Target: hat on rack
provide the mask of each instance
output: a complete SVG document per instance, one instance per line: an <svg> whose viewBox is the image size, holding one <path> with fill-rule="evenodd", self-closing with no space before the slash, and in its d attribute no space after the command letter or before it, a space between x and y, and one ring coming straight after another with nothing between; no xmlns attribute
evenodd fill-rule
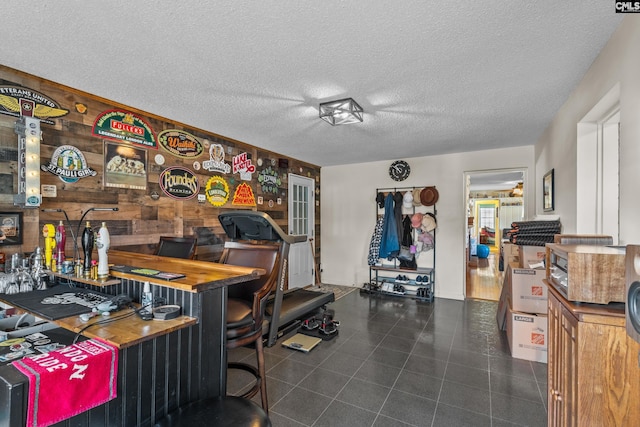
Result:
<svg viewBox="0 0 640 427"><path fill-rule="evenodd" d="M433 236L431 233L427 232L423 232L419 234L417 238L418 242L418 246L421 246L420 250L427 251L434 247L433 246Z"/></svg>
<svg viewBox="0 0 640 427"><path fill-rule="evenodd" d="M422 219L421 224L421 228L424 232L428 232L432 231L436 229L437 225L436 219L434 215L430 213L426 213Z"/></svg>
<svg viewBox="0 0 640 427"><path fill-rule="evenodd" d="M376 197L376 201L377 203L379 208L383 208L384 206L385 201L385 197L383 193L379 192L378 192Z"/></svg>
<svg viewBox="0 0 640 427"><path fill-rule="evenodd" d="M422 204L420 198L421 188L417 188L412 191L413 200L413 205L416 206L421 206Z"/></svg>
<svg viewBox="0 0 640 427"><path fill-rule="evenodd" d="M435 186L425 187L425 188L421 190L420 195L420 200L423 205L427 206L431 206L435 205L439 198L439 194Z"/></svg>
<svg viewBox="0 0 640 427"><path fill-rule="evenodd" d="M423 216L424 218L424 214L422 213L416 213L412 215L411 219L411 223L413 228L417 228L421 227Z"/></svg>
<svg viewBox="0 0 640 427"><path fill-rule="evenodd" d="M407 191L404 193L403 200L403 208L408 209L412 209L413 205L413 196L411 191Z"/></svg>

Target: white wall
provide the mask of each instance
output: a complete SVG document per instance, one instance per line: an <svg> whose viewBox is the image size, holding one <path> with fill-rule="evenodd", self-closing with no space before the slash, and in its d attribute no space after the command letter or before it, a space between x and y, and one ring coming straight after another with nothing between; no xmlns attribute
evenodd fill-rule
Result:
<svg viewBox="0 0 640 427"><path fill-rule="evenodd" d="M464 245L465 223L463 195L463 172L505 168L529 167L525 206L527 219L535 213L543 215L541 179L549 169L555 169L555 211L551 213L559 215L565 233L575 233L577 216L576 201L577 163L576 156L577 124L606 93L617 83L621 84L620 107L621 111L620 122L620 244L640 243L640 189L640 95L640 16L627 16L579 84L534 146L409 159L412 170L411 177L402 186L436 185L439 190L436 279L436 296L457 299L464 298ZM392 187L396 185L388 176L387 169L390 162L371 163L322 168L321 208L322 232L322 280L326 283L360 286L368 280L367 256L369 243L375 220L375 189L379 187ZM530 194L535 194L535 202L531 203Z"/></svg>
<svg viewBox="0 0 640 427"><path fill-rule="evenodd" d="M577 213L576 204L577 170L577 124L605 94L620 82L620 244L640 243L640 192L638 188L640 179L640 16L627 16L623 21L599 55L572 94L561 108L552 122L535 145L535 175L540 179L549 169L554 168L555 180L555 214L559 214L563 227L563 232L570 233L576 232ZM542 213L542 191L539 184L536 194L536 211Z"/></svg>
<svg viewBox="0 0 640 427"><path fill-rule="evenodd" d="M528 181L525 185L525 204L526 214L529 218L534 212L533 200L535 194L534 157L533 145L523 147L406 159L411 167L411 175L405 182L397 183L389 177L388 168L392 161L325 167L321 168L321 254L322 282L329 284L360 286L370 280L367 259L369 246L376 219L376 188L436 186L440 195L437 205L437 229L436 278L435 295L442 298L463 299L464 293L466 217L463 172L511 168L528 168Z"/></svg>

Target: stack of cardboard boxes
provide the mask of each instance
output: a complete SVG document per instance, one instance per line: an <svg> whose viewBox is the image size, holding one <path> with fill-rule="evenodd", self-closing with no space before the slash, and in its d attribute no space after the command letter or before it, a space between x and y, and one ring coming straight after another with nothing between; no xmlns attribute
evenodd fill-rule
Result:
<svg viewBox="0 0 640 427"><path fill-rule="evenodd" d="M546 272L544 267L545 247L537 246L520 246L507 243L503 243L503 253L506 269L502 292L498 309L498 324L501 329L506 331L512 357L547 363L547 287L543 282Z"/></svg>

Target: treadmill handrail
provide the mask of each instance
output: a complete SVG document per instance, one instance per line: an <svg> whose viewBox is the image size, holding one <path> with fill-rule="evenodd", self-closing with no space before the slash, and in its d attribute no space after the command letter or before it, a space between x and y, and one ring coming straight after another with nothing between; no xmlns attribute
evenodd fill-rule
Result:
<svg viewBox="0 0 640 427"><path fill-rule="evenodd" d="M288 234L267 214L263 212L246 210L224 212L219 214L218 218L225 232L230 239L235 239L231 229L227 228L232 224L238 228L238 220L242 221L249 220L253 223L258 223L264 227L269 227L276 233L270 238L261 238L261 236L249 233L245 229L241 234L245 235L248 237L254 236L253 240L260 240L277 241L281 240L289 244L305 242L307 239L307 235L292 235Z"/></svg>

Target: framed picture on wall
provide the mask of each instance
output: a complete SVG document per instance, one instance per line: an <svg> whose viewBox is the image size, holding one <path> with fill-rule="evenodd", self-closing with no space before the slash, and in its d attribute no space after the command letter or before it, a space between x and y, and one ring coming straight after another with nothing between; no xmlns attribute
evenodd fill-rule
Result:
<svg viewBox="0 0 640 427"><path fill-rule="evenodd" d="M122 144L118 144L104 141L104 186L109 187L124 188L140 190L146 190L147 186L147 151L144 149Z"/></svg>
<svg viewBox="0 0 640 427"><path fill-rule="evenodd" d="M543 210L546 212L554 210L554 169L552 169L544 175L543 180Z"/></svg>
<svg viewBox="0 0 640 427"><path fill-rule="evenodd" d="M0 212L0 249L2 246L15 245L21 245L23 240L22 225L22 212Z"/></svg>

